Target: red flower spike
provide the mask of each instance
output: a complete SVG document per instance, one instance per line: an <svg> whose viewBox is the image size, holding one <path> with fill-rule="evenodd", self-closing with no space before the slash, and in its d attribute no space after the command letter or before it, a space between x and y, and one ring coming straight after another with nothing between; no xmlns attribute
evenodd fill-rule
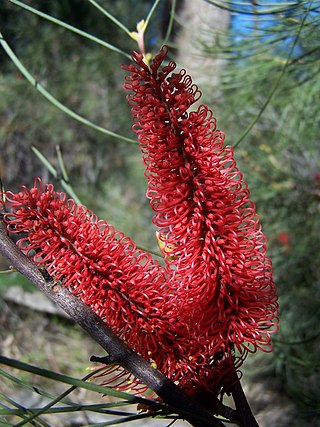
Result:
<svg viewBox="0 0 320 427"><path fill-rule="evenodd" d="M148 359L155 358L154 353L158 352L159 343L175 339L170 329L171 322L170 309L170 297L173 291L168 288L165 269L152 259L150 255L136 248L135 243L104 221L100 220L86 208L66 199L66 194L56 192L52 185L43 185L40 179L36 179L33 189L22 187L22 192L16 194L5 192L5 201L0 202L7 211L4 215L4 220L10 233L23 233L27 235L18 240L17 246L38 265L44 265L52 277L61 281L69 290L92 308L119 335L127 342L130 347Z"/></svg>
<svg viewBox="0 0 320 427"><path fill-rule="evenodd" d="M176 64L172 62L160 69L167 52L164 46L148 69L139 55L133 52L132 58L135 65L123 66L130 73L126 78L125 89L131 91L127 98L134 121L133 129L138 136L148 179L148 196L155 215L153 221L160 228L159 233L168 267L171 271L170 279L179 284L176 293L178 303L174 308L175 317L191 327L195 345L202 348L203 360L211 360L213 365L230 358L236 348L240 364L248 351L254 351L258 348L270 350L270 334L277 329L278 306L275 286L273 281L271 261L266 255L266 238L262 232L254 203L250 200L247 185L236 166L232 148L224 145L224 134L216 128L216 121L211 110L204 104L195 111L189 112L189 108L202 95L184 70L173 74Z"/></svg>
<svg viewBox="0 0 320 427"><path fill-rule="evenodd" d="M172 280L168 281L168 271L153 260L150 255L136 248L135 243L104 221L100 220L84 206L77 205L63 193L56 192L51 184L44 186L38 177L31 189L22 186L22 192L15 194L9 191L0 194L0 207L3 211L3 219L9 233L24 234L17 242L17 246L38 265L44 265L52 277L60 282L88 305L134 350L182 387L189 393L194 393L200 388L211 386L218 394L219 387L216 382L221 378L210 366L197 341L191 332L192 328L180 322L173 315L174 307L178 303L175 290L179 286ZM121 369L112 366L107 368L105 374L111 374L111 378L105 381L107 385L141 394L147 389L129 374Z"/></svg>

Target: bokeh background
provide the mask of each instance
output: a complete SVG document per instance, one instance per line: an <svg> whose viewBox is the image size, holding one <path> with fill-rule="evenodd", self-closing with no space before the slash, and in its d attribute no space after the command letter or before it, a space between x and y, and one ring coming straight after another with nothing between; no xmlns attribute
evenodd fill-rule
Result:
<svg viewBox="0 0 320 427"><path fill-rule="evenodd" d="M129 30L134 31L137 23L156 5L145 36L147 51L155 54L164 41L170 46L170 57L189 72L203 93L203 100L213 109L219 128L227 134L226 143L234 146L237 162L247 181L269 242L268 248L280 297L280 330L273 339L274 353L252 355L244 366L244 383L261 426L318 426L320 415L319 353L320 349L320 146L319 136L320 114L319 104L320 84L320 1L247 1L162 0L154 2L145 0L113 0L99 3ZM37 176L61 189L61 154L68 173L69 183L83 204L133 238L141 247L157 250L155 231L151 223L152 213L145 196L146 184L138 146L131 130L131 119L122 86L124 74L119 65L129 62L127 55L137 46L127 33L102 13L88 0L1 1L0 6L0 30L4 39L27 70L44 88L64 105L97 125L119 135L115 138L77 121L49 102L25 78L3 48L0 49L0 176L6 189L17 190L22 184L31 185ZM20 276L13 272L0 274L0 350L3 355L81 377L89 363L88 358L97 348L71 322L57 313L49 314L45 304L33 296L34 306L26 305L27 295L35 290ZM91 34L119 49L118 53L38 16L23 6L29 6ZM0 382L0 392L24 401L26 397L20 389L4 378ZM58 176L54 177L32 149L36 148L56 169ZM50 425L86 425L59 418ZM0 258L1 269L5 271L9 266ZM22 292L22 302L14 297ZM155 420L153 425L167 425Z"/></svg>

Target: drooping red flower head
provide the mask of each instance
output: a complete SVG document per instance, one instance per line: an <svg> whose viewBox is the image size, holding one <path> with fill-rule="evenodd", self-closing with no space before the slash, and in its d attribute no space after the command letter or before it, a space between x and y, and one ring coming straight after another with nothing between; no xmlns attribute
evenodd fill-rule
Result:
<svg viewBox="0 0 320 427"><path fill-rule="evenodd" d="M144 63L142 55L133 52L132 59L135 64L123 67L129 72L124 87L131 92L127 97L134 121L133 129L138 136L148 179L148 196L155 215L153 221L160 228L159 233L163 242L167 265L171 272L171 280L178 281L179 302L175 310L180 320L192 326L198 344L202 343L205 355L211 354L213 358L219 359L217 355L230 355L234 348L242 355L257 348L270 349L270 335L277 327L277 314L278 306L275 286L273 281L271 261L266 254L266 239L262 231L254 203L249 198L248 187L236 166L232 147L224 145L224 134L218 130L211 110L205 105L200 105L196 111L189 111L192 104L200 98L201 94L185 71L174 72L176 65L173 61L161 67L168 50L164 46L149 67Z"/></svg>
<svg viewBox="0 0 320 427"><path fill-rule="evenodd" d="M31 189L23 186L21 192L15 194L9 191L0 194L0 209L8 232L18 235L17 246L39 266L44 266L55 280L60 280L62 284L89 306L133 349L188 392L192 394L203 388L210 388L215 394L219 392L221 375L211 367L211 356L207 358L203 353L203 349L189 324L184 324L174 314L177 303L177 284L169 278L169 271L160 265L147 253L137 248L133 241L96 216L85 207L75 204L73 200L67 198L65 193L56 192L51 184L45 186L38 177ZM112 367L105 372L112 377L105 382L121 389L143 392L146 388L124 371Z"/></svg>
<svg viewBox="0 0 320 427"><path fill-rule="evenodd" d="M62 284L89 306L134 350L150 361L157 359L162 341L165 346L168 340L173 341L175 337L169 328L172 322L170 297L173 291L168 288L166 270L147 253L137 248L134 242L106 222L99 219L84 206L77 205L63 193L56 192L51 184L43 185L40 179L36 179L33 188L29 189L23 186L20 193L5 192L4 201L0 203L6 212L3 217L9 232L24 236L17 241L18 247L38 265L43 265L54 279L61 280ZM161 366L161 360L156 360Z"/></svg>

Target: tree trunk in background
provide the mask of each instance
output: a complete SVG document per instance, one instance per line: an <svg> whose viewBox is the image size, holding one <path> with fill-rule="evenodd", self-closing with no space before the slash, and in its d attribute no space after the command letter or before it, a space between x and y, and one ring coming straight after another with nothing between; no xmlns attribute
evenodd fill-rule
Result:
<svg viewBox="0 0 320 427"><path fill-rule="evenodd" d="M205 52L206 45L210 47L215 45L217 39L221 39L220 34L225 32L228 28L230 23L230 15L228 11L219 8L203 0L177 0L177 4L176 21L178 25L174 42L176 49L176 61L179 67L186 68L187 72L192 76L193 80L200 88L206 90L201 102L209 102L212 97L210 94L214 88L218 88L219 76L226 61L216 57L213 53Z"/></svg>

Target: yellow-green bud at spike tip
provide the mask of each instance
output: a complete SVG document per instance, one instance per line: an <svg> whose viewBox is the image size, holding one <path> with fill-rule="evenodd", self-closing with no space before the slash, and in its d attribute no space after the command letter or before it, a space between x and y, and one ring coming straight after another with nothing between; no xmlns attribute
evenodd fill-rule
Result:
<svg viewBox="0 0 320 427"><path fill-rule="evenodd" d="M138 22L136 28L138 30L130 33L131 38L137 42L140 52L141 53L145 56L145 55L144 34L147 27L147 22L144 20L142 20ZM146 60L145 63L147 64Z"/></svg>

